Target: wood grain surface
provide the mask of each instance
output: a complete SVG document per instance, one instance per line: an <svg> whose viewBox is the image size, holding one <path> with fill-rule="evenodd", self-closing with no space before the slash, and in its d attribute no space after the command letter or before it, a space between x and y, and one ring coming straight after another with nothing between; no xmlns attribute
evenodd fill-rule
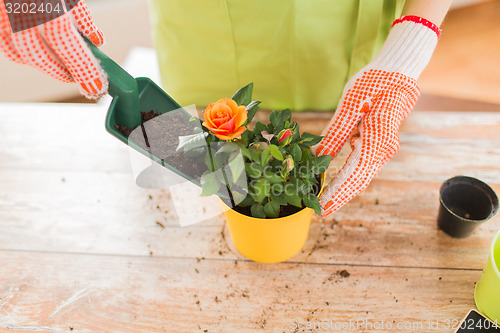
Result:
<svg viewBox="0 0 500 333"><path fill-rule="evenodd" d="M453 239L436 227L439 185L447 178L461 174L477 177L489 183L499 193L500 186L500 114L492 112L414 112L401 126L401 150L365 191L328 219L314 218L308 240L302 251L285 263L268 265L251 262L240 255L235 249L222 215L214 216L191 226L180 227L170 188L144 189L136 186L127 147L104 131L105 110L101 105L43 104L0 104L0 332L311 332L336 331L453 332L453 326L474 306L473 289L488 255L489 242L500 227L500 218L496 217L480 227L467 239ZM294 115L302 130L319 134L331 117L331 113L302 113ZM332 177L348 154L346 149L331 166L328 176Z"/></svg>

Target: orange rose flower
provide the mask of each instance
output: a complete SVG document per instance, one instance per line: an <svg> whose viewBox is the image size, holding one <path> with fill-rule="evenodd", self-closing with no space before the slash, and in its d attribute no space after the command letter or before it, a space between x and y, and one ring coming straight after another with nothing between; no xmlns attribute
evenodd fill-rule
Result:
<svg viewBox="0 0 500 333"><path fill-rule="evenodd" d="M221 140L231 140L240 137L241 135L246 129L243 125L247 119L247 111L245 106L239 106L234 100L227 98L223 98L216 102L209 105L204 111L205 122L202 124L213 133Z"/></svg>

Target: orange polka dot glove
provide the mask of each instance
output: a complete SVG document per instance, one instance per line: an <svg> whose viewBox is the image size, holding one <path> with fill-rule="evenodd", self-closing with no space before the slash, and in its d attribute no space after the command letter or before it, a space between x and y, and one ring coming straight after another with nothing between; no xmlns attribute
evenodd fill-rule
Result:
<svg viewBox="0 0 500 333"><path fill-rule="evenodd" d="M86 36L95 46L101 46L104 41L102 32L94 25L89 11L83 0L48 1L30 0L36 5L23 8L31 11L30 16L20 7L15 14L17 0L0 0L0 50L9 58L18 63L30 65L63 82L75 82L79 84L81 93L88 98L96 99L105 94L108 88L108 80L98 61L87 46L81 35ZM60 11L60 14L50 17L46 7L38 7L51 2L55 5L51 8L53 15L56 8ZM45 12L38 12L31 14L38 9L43 8ZM59 2L59 7L54 7Z"/></svg>
<svg viewBox="0 0 500 333"><path fill-rule="evenodd" d="M323 140L314 148L316 155L336 155L349 138L352 151L343 167L327 186L320 198L323 217L327 217L365 189L384 164L394 156L400 146L398 133L401 122L407 117L414 106L420 94L417 79L429 61L437 43L440 32L439 28L427 20L414 16L405 16L395 21L386 41L374 60L353 77L346 85L337 110L325 132Z"/></svg>

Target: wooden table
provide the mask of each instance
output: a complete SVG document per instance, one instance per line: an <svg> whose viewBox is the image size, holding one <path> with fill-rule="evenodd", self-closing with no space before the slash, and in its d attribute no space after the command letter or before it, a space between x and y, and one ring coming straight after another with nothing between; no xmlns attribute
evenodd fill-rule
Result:
<svg viewBox="0 0 500 333"><path fill-rule="evenodd" d="M167 190L146 190L135 186L126 146L105 132L103 126L105 109L100 105L36 104L0 104L0 332L306 332L343 331L449 332L474 304L473 289L487 257L490 241L500 226L499 216L483 225L467 239L452 239L436 227L439 185L447 178L461 174L479 177L500 193L500 113L415 112L401 125L401 150L364 192L329 219L315 218L303 251L285 263L268 265L251 262L235 252L222 215L189 227L180 227ZM295 114L303 130L319 133L328 121L330 114Z"/></svg>

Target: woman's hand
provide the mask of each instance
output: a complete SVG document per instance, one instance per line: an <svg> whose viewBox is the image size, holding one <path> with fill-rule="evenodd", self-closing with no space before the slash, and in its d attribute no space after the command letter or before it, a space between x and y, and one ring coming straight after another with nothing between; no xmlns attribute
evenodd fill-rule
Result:
<svg viewBox="0 0 500 333"><path fill-rule="evenodd" d="M81 35L89 39L95 46L101 46L104 41L102 32L94 24L89 11L83 0L68 0L59 2L71 10L67 11L63 8L63 14L51 20L46 13L35 13L36 25L27 20L33 20L33 15L28 16L22 13L13 14L13 0L0 0L0 50L9 58L18 63L30 65L63 82L75 82L79 84L81 93L88 98L96 99L105 94L108 88L108 80L98 61L93 55ZM28 21L27 29L22 30L17 28ZM36 4L45 3L37 0Z"/></svg>
<svg viewBox="0 0 500 333"><path fill-rule="evenodd" d="M415 16L407 16L395 21L385 44L373 61L352 78L347 84L337 110L326 131L324 138L315 149L316 155L328 154L335 156L350 137L352 151L345 165L327 186L320 198L323 217L329 216L366 188L373 178L386 162L392 158L399 148L399 138L398 133L401 122L406 118L414 106L420 94L416 81L430 59L439 37L439 28L429 21Z"/></svg>

